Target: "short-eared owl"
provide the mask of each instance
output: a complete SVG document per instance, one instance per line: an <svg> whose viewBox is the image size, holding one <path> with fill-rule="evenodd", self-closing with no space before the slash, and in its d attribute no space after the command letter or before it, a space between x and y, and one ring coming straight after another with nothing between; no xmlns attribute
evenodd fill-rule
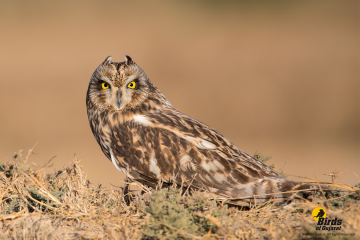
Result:
<svg viewBox="0 0 360 240"><path fill-rule="evenodd" d="M125 62L112 62L112 57L107 57L104 62L100 64L93 74L88 87L86 103L89 122L93 133L104 154L114 165L117 169L127 174L129 178L140 182L153 188L160 180L164 183L175 183L179 185L205 189L214 195L235 198L248 197L243 200L249 202L254 201L262 202L272 197L290 197L291 194L279 194L279 192L293 190L294 187L299 188L296 182L287 181L265 164L235 146L219 132L205 124L177 110L149 79L144 72L129 56L125 56Z"/></svg>

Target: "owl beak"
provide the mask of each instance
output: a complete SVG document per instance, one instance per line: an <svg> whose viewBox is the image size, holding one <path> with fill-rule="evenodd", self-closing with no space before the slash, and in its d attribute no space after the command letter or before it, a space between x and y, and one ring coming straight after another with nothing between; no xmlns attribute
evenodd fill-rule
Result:
<svg viewBox="0 0 360 240"><path fill-rule="evenodd" d="M120 110L121 100L121 92L122 91L118 90L117 95L117 101L118 107Z"/></svg>

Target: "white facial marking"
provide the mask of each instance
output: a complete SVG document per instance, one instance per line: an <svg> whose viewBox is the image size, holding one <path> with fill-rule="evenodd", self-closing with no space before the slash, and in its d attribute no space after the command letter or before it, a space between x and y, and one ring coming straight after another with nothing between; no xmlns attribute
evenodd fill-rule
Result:
<svg viewBox="0 0 360 240"><path fill-rule="evenodd" d="M114 156L111 150L110 149L111 160L113 164L116 168L118 170L124 173L124 174L128 173L122 169L117 165L117 161Z"/></svg>
<svg viewBox="0 0 360 240"><path fill-rule="evenodd" d="M101 76L101 79L100 80L110 83L108 82L113 82L110 80L111 79L105 76Z"/></svg>
<svg viewBox="0 0 360 240"><path fill-rule="evenodd" d="M153 156L150 160L150 171L157 175L158 177L160 173L160 170L158 166L157 165L157 161Z"/></svg>
<svg viewBox="0 0 360 240"><path fill-rule="evenodd" d="M151 120L150 122L149 120L146 116L140 115L134 115L133 118L135 121L136 122L141 124L145 126L151 126L152 124Z"/></svg>

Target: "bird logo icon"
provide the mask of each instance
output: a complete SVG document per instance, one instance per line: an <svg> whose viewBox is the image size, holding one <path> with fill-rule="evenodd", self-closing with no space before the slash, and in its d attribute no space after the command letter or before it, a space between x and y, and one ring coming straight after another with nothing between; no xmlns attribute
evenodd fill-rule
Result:
<svg viewBox="0 0 360 240"><path fill-rule="evenodd" d="M326 217L326 213L325 209L321 207L319 207L315 208L312 212L312 217L315 218L313 219L317 221L321 218L325 218Z"/></svg>

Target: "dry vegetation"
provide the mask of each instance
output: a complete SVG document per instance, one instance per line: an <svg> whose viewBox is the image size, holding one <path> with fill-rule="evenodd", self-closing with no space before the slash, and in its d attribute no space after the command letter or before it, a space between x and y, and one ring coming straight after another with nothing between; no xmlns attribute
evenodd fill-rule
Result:
<svg viewBox="0 0 360 240"><path fill-rule="evenodd" d="M280 203L274 200L263 205L245 209L230 207L218 201L209 199L208 195L203 192L182 195L179 189L172 187L152 191L144 188L142 194L128 191L128 187L115 187L116 190L107 190L98 185L91 184L82 171L82 167L79 160L75 157L72 163L62 170L49 175L45 173L45 169L49 166L51 161L41 166L31 165L28 161L31 151L25 154L20 150L11 160L0 165L0 234L3 239L139 239L274 239L355 239L360 237L360 222L359 185L353 186L343 183L326 183L333 189L338 188L325 196L321 192L316 192L307 200ZM343 223L341 231L322 231L323 235L313 235L320 232L315 230L316 222L311 216L311 211L318 206L324 207L327 211L327 217L342 219ZM344 234L335 236L333 233Z"/></svg>

